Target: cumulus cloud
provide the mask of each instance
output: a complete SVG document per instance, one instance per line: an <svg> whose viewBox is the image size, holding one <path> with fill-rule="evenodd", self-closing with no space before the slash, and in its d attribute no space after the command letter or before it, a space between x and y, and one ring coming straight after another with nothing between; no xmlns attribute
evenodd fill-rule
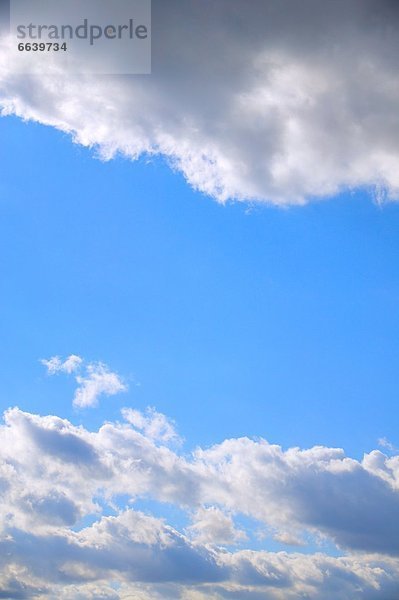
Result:
<svg viewBox="0 0 399 600"><path fill-rule="evenodd" d="M8 597L92 598L193 599L256 598L285 599L387 599L399 594L399 456L387 456L376 449L359 461L346 457L342 450L322 447L284 450L263 440L231 439L188 455L169 448L148 427L137 428L137 419L106 423L96 432L55 416L38 416L14 408L6 412L0 430L0 591ZM247 517L285 544L299 537L330 540L351 554L337 558L322 554L277 553L240 548L250 542L251 531L237 526L237 517ZM178 530L177 526L134 509L138 499L173 505L186 513L192 524Z"/></svg>
<svg viewBox="0 0 399 600"><path fill-rule="evenodd" d="M111 396L127 390L127 386L117 373L111 371L108 366L103 363L99 362L86 363L82 358L76 355L71 355L63 361L59 356L55 356L48 359L42 359L40 362L46 367L49 374L52 375L63 373L70 374L82 371L81 373L75 374L75 379L78 385L73 400L73 406L80 408L95 407L98 403L100 396Z"/></svg>
<svg viewBox="0 0 399 600"><path fill-rule="evenodd" d="M118 152L134 160L143 155L164 155L173 167L181 171L193 187L223 202L228 199L268 201L278 205L301 204L316 197L331 196L343 188L372 187L378 200L399 197L399 128L397 114L399 99L399 76L396 61L399 49L397 30L399 12L397 3L390 0L337 0L325 3L315 0L268 2L261 0L205 0L206 6L197 0L177 1L153 0L153 75L145 77L122 77L66 76L55 59L47 70L35 75L16 75L4 41L0 58L0 103L4 114L13 114L55 127L71 134L76 142L97 149L102 157L111 158Z"/></svg>

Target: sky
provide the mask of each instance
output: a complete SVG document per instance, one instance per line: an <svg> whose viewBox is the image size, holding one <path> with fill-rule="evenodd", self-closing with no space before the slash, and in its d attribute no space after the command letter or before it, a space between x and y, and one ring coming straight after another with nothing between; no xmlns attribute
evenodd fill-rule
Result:
<svg viewBox="0 0 399 600"><path fill-rule="evenodd" d="M0 392L0 597L117 600L337 600L392 600L399 595L399 495L398 382L399 285L398 74L395 62L397 6L389 1L281 2L208 1L208 11L198 2L153 1L153 73L147 76L99 76L62 74L55 60L44 73L15 74L6 39L1 39L0 68L0 318L2 386Z"/></svg>

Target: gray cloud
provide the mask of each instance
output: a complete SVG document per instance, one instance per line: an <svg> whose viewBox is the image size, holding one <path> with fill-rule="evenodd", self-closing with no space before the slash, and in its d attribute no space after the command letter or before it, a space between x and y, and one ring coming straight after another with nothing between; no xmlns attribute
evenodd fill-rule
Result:
<svg viewBox="0 0 399 600"><path fill-rule="evenodd" d="M299 481L295 482L291 493L295 499L294 504L300 521L315 527L319 527L344 547L375 552L386 552L399 555L399 491L392 492L392 487L360 467L354 466L353 470L340 473L324 472L315 477L308 473ZM384 506L383 512L376 507Z"/></svg>
<svg viewBox="0 0 399 600"><path fill-rule="evenodd" d="M208 449L197 449L191 457L186 457L154 440L127 423L107 423L97 432L89 432L56 417L39 417L14 409L6 413L6 424L0 431L0 436L4 466L2 470L4 497L20 507L22 521L34 511L39 521L46 520L49 527L57 520L73 525L82 515L98 512L100 496L106 504L116 495L128 495L131 499L151 497L158 501L173 503L188 511L197 511L192 531L203 540L211 541L213 535L239 540L242 536L234 527L233 515L241 514L251 517L272 528L276 536L300 537L302 531L325 535L343 548L399 555L399 493L398 488L399 456L388 457L378 451L366 455L362 462L346 457L342 450L317 447L308 450L292 449L284 451L278 446L245 438L227 440Z"/></svg>
<svg viewBox="0 0 399 600"><path fill-rule="evenodd" d="M146 600L151 598L204 600L224 598L290 600L306 597L317 600L353 600L359 598L384 600L395 597L399 589L398 577L399 562L374 556L335 558L320 554L310 555L245 551L233 553L213 551L201 546L194 546L177 532L154 519L131 510L116 517L104 518L96 525L77 534L65 533L49 536L41 536L10 530L6 540L0 542L2 554L19 574L22 581L14 581L15 594L30 590L31 597L135 598ZM118 591L110 591L107 581L119 581ZM32 583L44 580L47 586L33 588ZM22 579L28 576L30 581L26 583Z"/></svg>
<svg viewBox="0 0 399 600"><path fill-rule="evenodd" d="M192 186L223 201L229 198L268 201L279 205L304 202L316 197L330 196L347 187L372 187L378 199L398 197L399 126L397 116L399 97L399 78L396 61L399 49L397 30L399 11L396 3L385 0L338 0L321 3L317 0L284 0L277 2L230 0L207 1L190 0L186 2L153 0L153 75L149 77L65 77L55 64L42 74L20 77L15 75L4 48L0 62L0 102L6 114L12 113L50 125L71 133L76 141L87 146L97 146L102 156L109 158L119 152L133 159L142 154L162 154L183 173Z"/></svg>
<svg viewBox="0 0 399 600"><path fill-rule="evenodd" d="M399 513L399 458L374 451L359 461L346 457L342 450L317 447L306 450L295 448L286 451L263 440L231 439L207 449L198 449L190 456L179 454L153 438L153 432L140 432L130 423L107 423L97 431L90 432L55 416L42 417L13 409L6 412L4 425L0 427L0 475L3 482L0 506L0 590L8 594L16 584L14 598L26 592L30 597L71 598L116 598L201 600L207 598L268 598L275 600L307 597L316 600L365 598L383 600L398 593L399 549L397 545ZM269 530L271 537L300 537L304 533L317 539L324 536L355 554L338 558L321 554L277 553L237 549L229 552L219 546L246 543L243 529L237 527L236 516L247 515ZM161 520L118 505L117 498L122 495L134 501L139 498L172 503L192 516L193 525L181 533ZM108 585L115 580L119 582L117 591ZM103 516L103 510L115 512L115 516Z"/></svg>

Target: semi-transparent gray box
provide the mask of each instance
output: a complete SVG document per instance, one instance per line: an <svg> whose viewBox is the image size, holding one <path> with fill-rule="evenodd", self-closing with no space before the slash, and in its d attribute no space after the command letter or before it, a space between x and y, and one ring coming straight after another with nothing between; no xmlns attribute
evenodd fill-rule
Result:
<svg viewBox="0 0 399 600"><path fill-rule="evenodd" d="M151 0L10 0L10 52L15 71L27 73L44 71L49 68L57 70L58 65L63 73L130 74L149 74L151 70Z"/></svg>

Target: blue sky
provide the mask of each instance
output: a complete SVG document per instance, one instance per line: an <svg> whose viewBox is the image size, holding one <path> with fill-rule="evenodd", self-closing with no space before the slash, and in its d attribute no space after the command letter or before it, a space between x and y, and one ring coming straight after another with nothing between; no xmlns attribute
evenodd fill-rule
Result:
<svg viewBox="0 0 399 600"><path fill-rule="evenodd" d="M398 9L388 0L303 1L211 0L206 9L195 0L152 0L152 75L92 74L83 55L63 62L49 51L41 69L33 68L40 54L16 54L12 35L0 36L0 366L0 597L21 600L388 600L399 598L399 439L398 435L399 243L399 134ZM95 68L104 69L99 45ZM28 71L21 72L19 59L26 58ZM119 17L130 2L121 0Z"/></svg>
<svg viewBox="0 0 399 600"><path fill-rule="evenodd" d="M345 448L349 454L360 457L382 437L396 441L398 425L396 411L399 384L397 375L398 299L399 209L396 204L375 205L365 191L343 194L333 200L286 209L236 204L221 206L202 194L196 193L160 159L135 163L121 159L105 162L95 159L95 153L72 144L68 137L51 129L10 118L1 119L1 161L3 168L1 196L2 320L3 409L11 405L41 413L53 412L91 427L116 416L123 405L154 406L175 419L189 446L213 444L228 437L259 436L284 446L332 445ZM105 362L130 381L130 392L102 402L98 411L72 412L68 384L46 377L39 359L58 354L63 356L72 353Z"/></svg>

